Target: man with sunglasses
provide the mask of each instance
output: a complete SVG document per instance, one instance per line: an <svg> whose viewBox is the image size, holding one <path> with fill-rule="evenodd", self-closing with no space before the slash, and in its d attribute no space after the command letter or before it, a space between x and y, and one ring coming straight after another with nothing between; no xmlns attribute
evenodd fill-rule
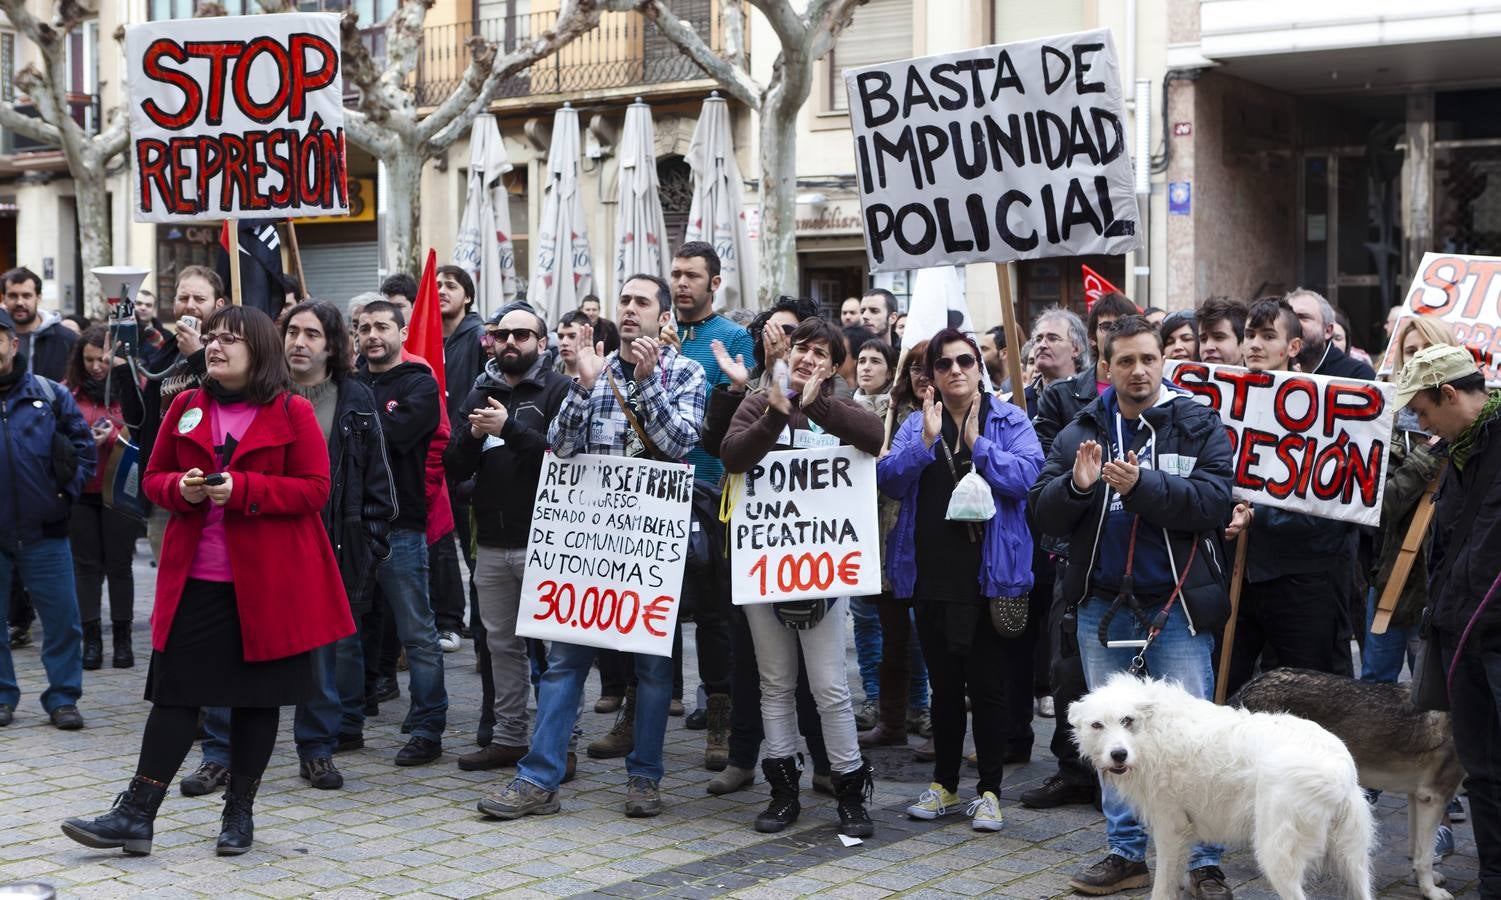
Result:
<svg viewBox="0 0 1501 900"><path fill-rule="evenodd" d="M530 668L525 640L515 633L534 498L548 444L546 435L571 386L571 379L546 366L547 327L539 315L517 307L485 327L482 340L491 356L473 387L459 405L461 424L455 429L444 459L449 477L458 483L473 478L472 507L475 514L477 547L474 579L494 683L494 730L491 743L457 761L463 770L483 770L515 765L529 750L527 703L530 693ZM575 755L568 753L567 773L574 769Z"/></svg>

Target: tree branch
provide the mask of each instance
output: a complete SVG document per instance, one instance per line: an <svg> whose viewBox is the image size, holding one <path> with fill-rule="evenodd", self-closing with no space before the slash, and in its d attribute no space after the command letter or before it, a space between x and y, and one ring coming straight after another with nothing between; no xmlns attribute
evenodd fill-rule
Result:
<svg viewBox="0 0 1501 900"><path fill-rule="evenodd" d="M396 152L399 142L394 132L373 123L359 110L346 109L344 115L344 127L347 139L378 158L383 158L388 154Z"/></svg>
<svg viewBox="0 0 1501 900"><path fill-rule="evenodd" d="M789 48L804 46L808 29L804 20L792 7L789 0L750 0L753 6L762 12L777 35L784 52Z"/></svg>
<svg viewBox="0 0 1501 900"><path fill-rule="evenodd" d="M762 101L762 89L745 70L719 56L689 23L682 21L663 0L643 0L639 8L643 15L655 22L665 37L693 60L704 72L717 81L736 99L754 109L760 109Z"/></svg>
<svg viewBox="0 0 1501 900"><path fill-rule="evenodd" d="M393 107L380 85L381 68L372 58L364 42L355 11L351 8L345 13L340 22L343 77L347 83L352 83L359 92L358 108L374 123L384 123L393 112Z"/></svg>
<svg viewBox="0 0 1501 900"><path fill-rule="evenodd" d="M814 0L808 10L808 20L811 30L809 38L807 55L810 61L820 59L833 48L839 37L852 21L856 6L863 4L867 0Z"/></svg>
<svg viewBox="0 0 1501 900"><path fill-rule="evenodd" d="M460 83L437 108L432 111L417 125L416 137L419 142L424 142L449 125L457 122L462 126L466 117L460 116L481 94L494 70L498 47L477 35L471 35L467 42L470 59Z"/></svg>
<svg viewBox="0 0 1501 900"><path fill-rule="evenodd" d="M0 104L0 127L15 132L33 140L53 144L61 145L61 136L58 129L39 118L25 115L8 104Z"/></svg>

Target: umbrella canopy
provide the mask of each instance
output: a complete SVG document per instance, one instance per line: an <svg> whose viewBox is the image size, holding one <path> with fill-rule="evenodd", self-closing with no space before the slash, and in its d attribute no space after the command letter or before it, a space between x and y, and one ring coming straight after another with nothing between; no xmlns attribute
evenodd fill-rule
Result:
<svg viewBox="0 0 1501 900"><path fill-rule="evenodd" d="M715 299L716 309L755 307L754 271L755 262L742 203L744 187L734 154L728 103L714 91L705 101L685 159L694 174L694 191L685 237L686 241L707 241L713 245L720 258L722 283Z"/></svg>
<svg viewBox="0 0 1501 900"><path fill-rule="evenodd" d="M577 111L567 103L556 112L547 166L548 174L542 215L537 230L538 235L532 287L528 300L552 325L563 313L576 309L582 297L593 292L592 261L579 187L580 134Z"/></svg>
<svg viewBox="0 0 1501 900"><path fill-rule="evenodd" d="M514 298L518 288L507 193L501 177L513 168L508 161L500 131L493 116L484 114L474 120L470 138L470 160L466 203L453 253L453 262L470 273L476 288L476 310L482 318L487 318Z"/></svg>
<svg viewBox="0 0 1501 900"><path fill-rule="evenodd" d="M668 261L664 246L666 230L660 198L654 150L654 128L650 108L638 98L627 110L619 154L619 183L616 251L615 258L615 285L617 292L632 274L645 273L668 277Z"/></svg>

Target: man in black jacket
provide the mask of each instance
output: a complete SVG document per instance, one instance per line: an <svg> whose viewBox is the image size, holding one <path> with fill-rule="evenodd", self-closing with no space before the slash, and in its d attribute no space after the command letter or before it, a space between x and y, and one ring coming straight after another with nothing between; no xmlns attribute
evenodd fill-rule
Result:
<svg viewBox="0 0 1501 900"><path fill-rule="evenodd" d="M515 765L529 750L527 705L530 695L530 668L525 640L515 633L527 544L537 486L548 445L547 432L568 391L572 380L547 368L542 354L547 342L547 328L540 316L517 308L485 328L495 355L461 405L465 417L456 425L444 461L452 481L473 480L478 547L475 580L495 689L493 739L488 745L459 759L460 769L479 770Z"/></svg>
<svg viewBox="0 0 1501 900"><path fill-rule="evenodd" d="M14 323L20 353L26 358L29 371L55 381L62 381L65 377L69 358L78 335L63 326L60 315L39 308L42 289L42 279L29 269L22 267L0 274L0 285L3 285L5 306Z"/></svg>
<svg viewBox="0 0 1501 900"><path fill-rule="evenodd" d="M1043 533L1070 538L1070 556L1062 578L1067 620L1077 618L1077 640L1088 684L1095 687L1126 668L1139 651L1153 677L1175 679L1198 697L1212 697L1214 632L1229 614L1220 533L1231 513L1232 454L1225 428L1216 412L1196 403L1188 393L1162 382L1162 335L1144 317L1122 317L1102 343L1111 385L1058 434L1027 503ZM1096 896L1143 886L1150 880L1145 862L1147 833L1115 791L1106 787L1102 798L1110 854L1069 882L1078 891ZM1195 848L1189 862L1192 895L1200 900L1230 900L1231 894L1218 864L1223 848L1202 845ZM1146 648L1105 646L1104 641L1141 641L1161 610L1167 610L1166 624ZM1178 879L1178 872L1157 872L1159 879Z"/></svg>
<svg viewBox="0 0 1501 900"><path fill-rule="evenodd" d="M1296 314L1300 324L1301 350L1297 355L1298 368L1304 372L1347 378L1375 380L1375 372L1369 364L1349 356L1332 341L1336 320L1336 314L1331 304L1321 295L1311 290L1299 288L1287 294L1285 298Z"/></svg>
<svg viewBox="0 0 1501 900"><path fill-rule="evenodd" d="M1417 352L1397 377L1397 405L1408 405L1418 416L1421 427L1443 440L1449 461L1437 491L1428 576L1434 639L1441 651L1445 671L1450 673L1449 695L1454 744L1464 768L1479 861L1480 896L1501 898L1501 769L1495 737L1501 730L1501 600L1495 596L1501 576L1501 391L1486 391L1484 377L1465 348L1436 345Z"/></svg>

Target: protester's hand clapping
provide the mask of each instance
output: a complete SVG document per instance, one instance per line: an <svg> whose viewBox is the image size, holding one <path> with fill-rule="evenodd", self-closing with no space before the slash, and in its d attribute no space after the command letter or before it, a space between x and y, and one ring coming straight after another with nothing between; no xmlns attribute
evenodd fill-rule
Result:
<svg viewBox="0 0 1501 900"><path fill-rule="evenodd" d="M805 384L800 394L800 407L805 410L818 399L823 385L831 373L827 362L819 362L816 366L814 371Z"/></svg>
<svg viewBox="0 0 1501 900"><path fill-rule="evenodd" d="M638 337L631 342L632 354L635 360L634 377L637 381L645 380L651 377L658 363L663 347L663 342L657 339L646 337Z"/></svg>
<svg viewBox="0 0 1501 900"><path fill-rule="evenodd" d="M1134 451L1128 451L1125 460L1112 460L1102 466L1101 476L1111 488L1123 497L1128 496L1136 485L1140 474L1140 468L1137 457Z"/></svg>
<svg viewBox="0 0 1501 900"><path fill-rule="evenodd" d="M179 490L182 497L188 502L194 504L202 502L207 496L207 492L203 482L204 474L201 469L195 467L183 473L179 480Z"/></svg>
<svg viewBox="0 0 1501 900"><path fill-rule="evenodd" d="M1102 449L1098 442L1091 440L1086 440L1079 445L1074 463L1072 477L1075 488L1080 491L1089 491L1101 479L1103 454Z"/></svg>
<svg viewBox="0 0 1501 900"><path fill-rule="evenodd" d="M790 350L789 343L786 336L780 328L769 323L762 329L762 338L765 361L765 366L768 371L772 370L776 360L786 358Z"/></svg>
<svg viewBox="0 0 1501 900"><path fill-rule="evenodd" d="M1244 502L1238 502L1235 506L1229 526L1225 529L1224 536L1226 540L1233 539L1250 526L1253 518L1253 511L1249 504Z"/></svg>
<svg viewBox="0 0 1501 900"><path fill-rule="evenodd" d="M488 436L500 437L508 418L508 412L505 406L492 396L487 401L487 406L474 409L468 416L472 435L476 438Z"/></svg>
<svg viewBox="0 0 1501 900"><path fill-rule="evenodd" d="M966 419L964 431L964 439L967 446L973 451L979 435L979 421L981 406L985 401L985 395L981 393L976 395L971 405L969 413Z"/></svg>
<svg viewBox="0 0 1501 900"><path fill-rule="evenodd" d="M224 471L222 481L215 485L205 485L204 489L208 498L214 505L222 507L229 502L232 492L232 475Z"/></svg>
<svg viewBox="0 0 1501 900"><path fill-rule="evenodd" d="M790 400L786 392L776 384L772 383L767 387L768 407L785 416L790 415L792 408Z"/></svg>
<svg viewBox="0 0 1501 900"><path fill-rule="evenodd" d="M682 347L682 338L675 326L670 325L661 329L660 334L660 339L663 344L668 344L681 353Z"/></svg>
<svg viewBox="0 0 1501 900"><path fill-rule="evenodd" d="M925 447L931 447L941 434L942 428L942 405L936 398L936 390L930 386L924 395L923 412L923 442Z"/></svg>
<svg viewBox="0 0 1501 900"><path fill-rule="evenodd" d="M580 386L587 390L591 390L604 368L604 344L594 342L594 330L592 326L585 324L579 327L576 354L576 369Z"/></svg>
<svg viewBox="0 0 1501 900"><path fill-rule="evenodd" d="M711 348L715 359L721 371L730 381L730 391L737 393L743 392L749 379L749 371L744 362L743 355L739 354L731 358L724 344L718 339L711 341Z"/></svg>

